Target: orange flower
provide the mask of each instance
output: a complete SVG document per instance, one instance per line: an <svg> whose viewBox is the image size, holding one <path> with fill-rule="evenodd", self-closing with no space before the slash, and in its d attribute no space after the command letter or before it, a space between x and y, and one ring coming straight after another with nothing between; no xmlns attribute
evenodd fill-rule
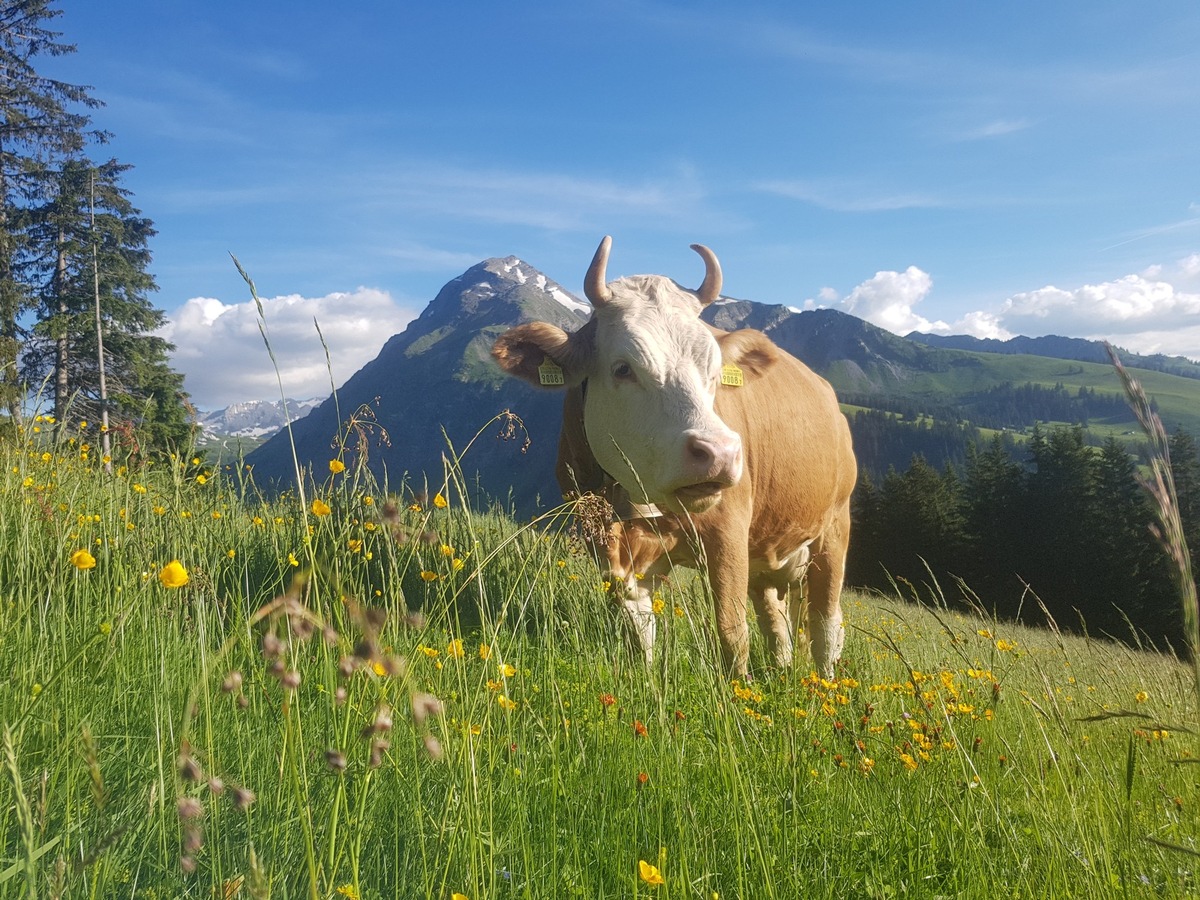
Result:
<svg viewBox="0 0 1200 900"><path fill-rule="evenodd" d="M633 728L636 737L646 737L648 733L647 727L639 719L634 721Z"/></svg>

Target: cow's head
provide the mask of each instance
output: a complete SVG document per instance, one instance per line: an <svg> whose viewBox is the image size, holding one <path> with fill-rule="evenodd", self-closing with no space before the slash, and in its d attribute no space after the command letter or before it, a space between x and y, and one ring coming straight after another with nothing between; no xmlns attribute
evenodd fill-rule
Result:
<svg viewBox="0 0 1200 900"><path fill-rule="evenodd" d="M561 371L562 387L585 384L584 421L589 446L602 467L628 490L634 501L656 503L677 512L700 512L718 503L723 490L736 484L743 474L742 439L715 413L714 404L723 362L749 366L753 373L774 361L773 348L768 341L727 341L726 357L713 330L699 318L700 310L718 298L723 280L716 256L705 246L692 245L705 261L706 274L700 289L691 291L662 276L630 276L608 284L604 276L612 239L603 238L585 278L585 294L595 309L590 320L572 335L547 323L531 323L514 328L497 338L492 353L506 372L543 387Z"/></svg>

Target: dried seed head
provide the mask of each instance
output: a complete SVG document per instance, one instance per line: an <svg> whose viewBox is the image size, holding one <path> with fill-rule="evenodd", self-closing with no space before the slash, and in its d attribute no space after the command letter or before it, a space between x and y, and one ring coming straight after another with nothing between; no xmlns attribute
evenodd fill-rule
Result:
<svg viewBox="0 0 1200 900"><path fill-rule="evenodd" d="M287 671L280 678L280 683L285 690L292 691L297 689L301 682L301 676L299 672L295 671Z"/></svg>
<svg viewBox="0 0 1200 900"><path fill-rule="evenodd" d="M182 871L186 874L192 874L196 871L197 865L195 858L189 855L186 855L180 858L180 866Z"/></svg>
<svg viewBox="0 0 1200 900"><path fill-rule="evenodd" d="M390 731L393 726L393 722L390 707L386 704L380 704L377 708L373 722L362 730L361 735L363 739L379 733Z"/></svg>
<svg viewBox="0 0 1200 900"><path fill-rule="evenodd" d="M240 671L232 670L226 676L222 683L221 689L223 693L229 694L237 692L241 689L243 682L243 677Z"/></svg>
<svg viewBox="0 0 1200 900"><path fill-rule="evenodd" d="M376 633L382 630L386 623L387 611L380 607L369 607L365 609L365 627Z"/></svg>
<svg viewBox="0 0 1200 900"><path fill-rule="evenodd" d="M423 739L426 751L431 759L436 760L442 759L444 752L439 740L431 734L426 734Z"/></svg>
<svg viewBox="0 0 1200 900"><path fill-rule="evenodd" d="M348 678L352 676L360 664L359 658L354 656L347 656L340 659L338 667L339 675L343 678Z"/></svg>
<svg viewBox="0 0 1200 900"><path fill-rule="evenodd" d="M390 747L390 743L386 740L381 738L376 740L372 743L369 761L370 768L377 768L381 765L383 755Z"/></svg>
<svg viewBox="0 0 1200 900"><path fill-rule="evenodd" d="M211 792L218 796L224 792L225 786L223 780L217 776L209 777L208 783L208 787Z"/></svg>
<svg viewBox="0 0 1200 900"><path fill-rule="evenodd" d="M334 696L335 703L338 707L344 705L347 699L347 692L345 687L340 686L335 689Z"/></svg>
<svg viewBox="0 0 1200 900"><path fill-rule="evenodd" d="M286 671L286 666L283 660L279 658L275 658L268 667L268 672L272 677L281 678Z"/></svg>
<svg viewBox="0 0 1200 900"><path fill-rule="evenodd" d="M364 638L355 645L354 656L363 661L368 661L377 655L377 647L373 640Z"/></svg>
<svg viewBox="0 0 1200 900"><path fill-rule="evenodd" d="M405 668L404 658L390 654L383 657L380 662L388 676L395 677L404 674Z"/></svg>
<svg viewBox="0 0 1200 900"><path fill-rule="evenodd" d="M269 631L264 634L262 641L262 651L265 658L274 658L280 655L283 649L282 641L273 632Z"/></svg>
<svg viewBox="0 0 1200 900"><path fill-rule="evenodd" d="M427 717L441 715L443 710L440 700L431 694L424 692L415 692L412 697L412 710L414 723L418 726L423 725Z"/></svg>
<svg viewBox="0 0 1200 900"><path fill-rule="evenodd" d="M347 764L344 754L334 749L330 749L325 752L325 759L330 768L336 771L344 771Z"/></svg>
<svg viewBox="0 0 1200 900"><path fill-rule="evenodd" d="M237 706L241 709L245 709L248 707L249 703L248 697L243 694L239 694L236 700Z"/></svg>
<svg viewBox="0 0 1200 900"><path fill-rule="evenodd" d="M183 822L191 821L202 818L204 814L203 804L197 799L190 797L181 797L177 804L177 809L179 817Z"/></svg>
<svg viewBox="0 0 1200 900"><path fill-rule="evenodd" d="M179 759L179 773L182 780L189 783L195 783L201 780L203 776L202 769L198 761L185 750Z"/></svg>
<svg viewBox="0 0 1200 900"><path fill-rule="evenodd" d="M332 646L337 644L339 637L338 632L331 626L325 625L322 631L323 638L328 645Z"/></svg>
<svg viewBox="0 0 1200 900"><path fill-rule="evenodd" d="M199 828L190 828L185 830L182 841L182 845L185 852L190 855L199 851L203 845L203 834Z"/></svg>
<svg viewBox="0 0 1200 900"><path fill-rule="evenodd" d="M231 791L234 807L240 810L245 810L256 801L256 796L254 792L246 787L234 786Z"/></svg>

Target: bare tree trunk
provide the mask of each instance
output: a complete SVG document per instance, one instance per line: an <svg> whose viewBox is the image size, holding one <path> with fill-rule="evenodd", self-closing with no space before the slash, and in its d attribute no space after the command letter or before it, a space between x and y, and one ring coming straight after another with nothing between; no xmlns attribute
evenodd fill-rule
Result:
<svg viewBox="0 0 1200 900"><path fill-rule="evenodd" d="M58 333L56 337L55 361L54 411L56 424L55 429L56 437L61 437L68 411L67 406L69 398L69 346L67 316L69 312L65 295L66 273L65 234L60 226L58 237L57 259L54 280L54 288L59 318Z"/></svg>
<svg viewBox="0 0 1200 900"><path fill-rule="evenodd" d="M95 175L93 170L90 180L90 203L89 208L93 263L93 278L99 390L99 398L101 414L101 437L102 457L105 461L104 465L106 472L112 473L111 452L111 442L109 432L108 403L103 344L103 333L101 309L100 283L97 241L95 231Z"/></svg>

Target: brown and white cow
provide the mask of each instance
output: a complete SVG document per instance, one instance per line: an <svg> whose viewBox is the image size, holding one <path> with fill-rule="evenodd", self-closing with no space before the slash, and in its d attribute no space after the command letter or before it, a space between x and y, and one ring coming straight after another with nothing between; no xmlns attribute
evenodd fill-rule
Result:
<svg viewBox="0 0 1200 900"><path fill-rule="evenodd" d="M557 475L563 490L626 495L635 511L653 503L662 513L653 519L641 512L613 525L604 574L625 589L617 593L650 659L654 638L651 596L654 585L675 564L706 568L714 597L719 640L726 668L737 678L748 674L747 596L751 597L774 663L786 667L792 660L793 624L799 625L803 579L807 579L807 630L815 664L822 674L831 675L844 641L840 600L850 524L850 499L857 473L848 426L829 384L756 330L725 332L703 323L698 313L721 295L722 273L715 255L705 246L692 245L706 263L705 281L695 293L662 276L631 276L606 284L605 274L611 239L604 237L588 271L584 291L595 309L589 321L574 334L538 321L513 328L497 338L492 353L505 372L535 384L567 389Z"/></svg>

